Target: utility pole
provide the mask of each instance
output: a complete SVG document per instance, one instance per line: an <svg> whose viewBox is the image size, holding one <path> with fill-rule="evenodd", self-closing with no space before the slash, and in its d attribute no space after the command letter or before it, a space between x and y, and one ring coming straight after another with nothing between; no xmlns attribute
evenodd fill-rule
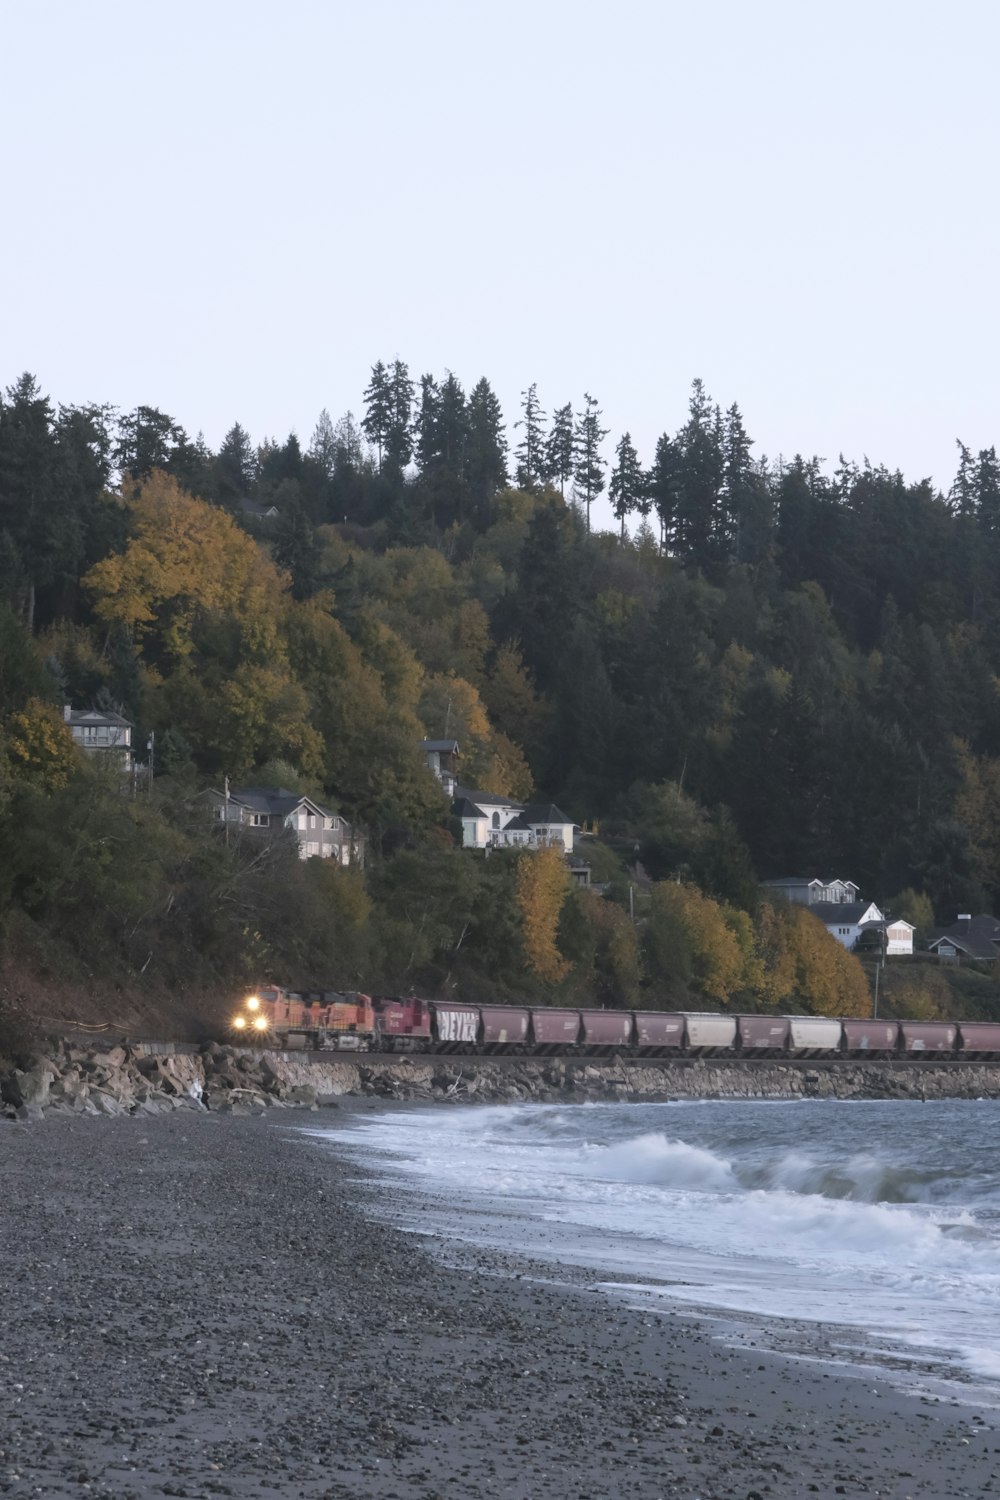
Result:
<svg viewBox="0 0 1000 1500"><path fill-rule="evenodd" d="M230 793L230 785L228 775L224 777L224 841L227 848L229 844L229 815Z"/></svg>

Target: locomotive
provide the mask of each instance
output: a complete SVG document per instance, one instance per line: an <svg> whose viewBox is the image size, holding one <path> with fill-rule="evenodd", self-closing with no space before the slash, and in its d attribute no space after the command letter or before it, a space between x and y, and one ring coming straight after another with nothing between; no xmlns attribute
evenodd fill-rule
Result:
<svg viewBox="0 0 1000 1500"><path fill-rule="evenodd" d="M479 1006L455 1000L429 1001L415 997L373 997L357 992L301 992L266 986L248 997L231 1022L236 1037L268 1046L382 1052L676 1057L713 1056L832 1058L896 1057L983 1060L1000 1058L1000 1023L863 1019L698 1012L630 1011L524 1006Z"/></svg>

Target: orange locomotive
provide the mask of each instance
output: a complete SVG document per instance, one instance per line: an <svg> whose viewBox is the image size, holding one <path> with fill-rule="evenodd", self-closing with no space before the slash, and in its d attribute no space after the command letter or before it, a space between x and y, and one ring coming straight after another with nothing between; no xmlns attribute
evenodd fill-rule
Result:
<svg viewBox="0 0 1000 1500"><path fill-rule="evenodd" d="M275 987L265 987L248 996L241 1009L232 1019L232 1030L240 1036L258 1043L266 1042L287 1047L312 1047L359 1051L369 1051L376 1039L376 1016L371 998L359 992L294 992Z"/></svg>

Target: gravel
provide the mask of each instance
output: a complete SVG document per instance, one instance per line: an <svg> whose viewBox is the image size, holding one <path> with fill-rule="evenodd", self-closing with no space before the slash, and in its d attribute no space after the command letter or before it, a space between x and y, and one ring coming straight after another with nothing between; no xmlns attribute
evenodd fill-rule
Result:
<svg viewBox="0 0 1000 1500"><path fill-rule="evenodd" d="M484 1253L462 1269L440 1263L424 1243L364 1216L377 1190L354 1181L354 1167L305 1138L290 1119L183 1113L146 1118L70 1119L0 1125L0 1262L4 1305L0 1341L0 1495L130 1500L153 1495L435 1500L509 1496L521 1500L666 1500L803 1500L810 1496L968 1497L998 1491L999 1415L869 1388L871 1383L727 1345L682 1313L655 1318L615 1306L587 1287L547 1285Z"/></svg>

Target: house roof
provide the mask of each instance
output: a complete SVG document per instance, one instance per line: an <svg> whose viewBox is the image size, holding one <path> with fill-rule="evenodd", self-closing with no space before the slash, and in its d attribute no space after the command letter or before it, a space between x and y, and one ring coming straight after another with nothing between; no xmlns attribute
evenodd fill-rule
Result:
<svg viewBox="0 0 1000 1500"><path fill-rule="evenodd" d="M459 744L457 740L441 739L423 739L421 743L421 748L424 752L459 753Z"/></svg>
<svg viewBox="0 0 1000 1500"><path fill-rule="evenodd" d="M490 805L511 807L523 810L524 804L514 798L475 790L460 786L455 787L456 797L460 799L464 798L480 806Z"/></svg>
<svg viewBox="0 0 1000 1500"><path fill-rule="evenodd" d="M334 816L334 811L306 796L292 792L282 787L271 787L250 786L231 789L230 800L237 800L252 810L276 815L285 816L304 805L325 817Z"/></svg>
<svg viewBox="0 0 1000 1500"><path fill-rule="evenodd" d="M862 924L862 919L869 910L879 910L875 903L867 901L858 902L813 902L806 909L816 915L828 926L843 924L847 925L860 924L867 926L884 924L880 914L878 918Z"/></svg>
<svg viewBox="0 0 1000 1500"><path fill-rule="evenodd" d="M459 818L473 818L477 819L483 816L480 809L467 798L463 797L455 800L452 805L452 814Z"/></svg>
<svg viewBox="0 0 1000 1500"><path fill-rule="evenodd" d="M244 515L255 518L272 518L279 514L278 509L272 504L265 505L245 498L239 502L241 511Z"/></svg>
<svg viewBox="0 0 1000 1500"><path fill-rule="evenodd" d="M557 823L574 826L572 821L553 804L543 804L539 803L529 805L523 808L523 818L527 824L553 824Z"/></svg>
<svg viewBox="0 0 1000 1500"><path fill-rule="evenodd" d="M503 832L506 833L516 831L530 832L530 826L523 815L517 815L506 824Z"/></svg>
<svg viewBox="0 0 1000 1500"><path fill-rule="evenodd" d="M937 928L928 946L933 951L943 942L949 942L972 957L994 960L1000 955L1000 921L988 914L980 914L972 917L959 919L948 928Z"/></svg>
<svg viewBox="0 0 1000 1500"><path fill-rule="evenodd" d="M114 712L91 709L73 709L67 706L64 710L64 721L71 726L107 726L129 728L133 727L131 721Z"/></svg>

